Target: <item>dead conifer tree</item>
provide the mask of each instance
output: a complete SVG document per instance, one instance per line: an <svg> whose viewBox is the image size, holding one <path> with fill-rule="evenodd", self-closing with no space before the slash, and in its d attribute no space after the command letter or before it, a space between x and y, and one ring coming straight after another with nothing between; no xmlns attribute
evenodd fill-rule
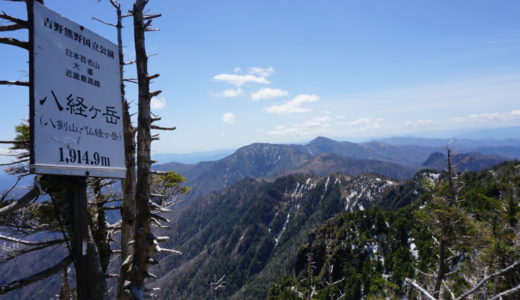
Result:
<svg viewBox="0 0 520 300"><path fill-rule="evenodd" d="M137 140L137 173L136 196L136 210L134 238L134 250L132 260L132 269L130 273L130 277L131 285L129 290L134 299L143 299L145 292L145 280L148 276L148 271L153 254L154 246L154 238L151 229L151 212L148 204L150 197L151 171L151 118L150 101L152 97L150 93L150 81L158 76L148 76L148 59L145 46L145 31L147 26L144 19L144 9L148 2L147 0L136 0L133 6L132 14L134 21L134 36L138 85L138 117Z"/></svg>
<svg viewBox="0 0 520 300"><path fill-rule="evenodd" d="M121 87L120 85L123 112L124 148L125 148L126 174L122 182L122 197L120 210L121 216L121 226L120 261L121 265L119 274L118 291L118 299L128 299L127 295L124 291L124 284L128 279L129 270L131 265L130 262L133 252L133 247L131 244L134 235L135 205L136 179L136 146L135 139L136 129L133 127L130 112L130 105L125 96L125 82L130 80L124 80L124 66L134 62L124 62L122 29L123 31L123 17L121 3L115 0L109 0L110 4L116 9L116 24L113 24L93 18L104 24L117 28L117 38L119 58Z"/></svg>
<svg viewBox="0 0 520 300"><path fill-rule="evenodd" d="M148 295L144 280L155 275L149 273L149 266L156 262L153 255L162 251L179 255L178 251L161 248L158 243L166 240L167 238L156 238L152 231L152 222L160 226L162 221L169 221L154 213L154 209L162 209L153 203L152 197L164 197L160 195L152 195L151 190L152 161L151 156L151 141L159 138L151 134L151 129L166 130L172 130L176 128L169 128L152 125L153 122L161 119L152 116L150 102L153 97L159 95L161 90L150 92L150 84L153 79L157 78L160 74L148 75L148 59L145 42L145 31L157 31L151 27L152 20L162 15L145 15L144 10L149 0L136 0L131 11L134 22L135 63L137 71L138 89L138 115L137 138L137 175L135 205L136 211L134 229L134 248L131 262L130 281L125 285L125 289L135 299L142 299Z"/></svg>

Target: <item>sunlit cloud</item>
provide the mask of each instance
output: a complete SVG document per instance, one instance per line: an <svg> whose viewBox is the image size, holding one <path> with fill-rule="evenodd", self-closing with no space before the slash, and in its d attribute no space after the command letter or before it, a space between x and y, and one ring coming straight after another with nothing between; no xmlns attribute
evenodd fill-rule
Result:
<svg viewBox="0 0 520 300"><path fill-rule="evenodd" d="M265 68L256 67L253 67L249 68L249 74L261 76L259 77L267 77L271 76L274 72L274 68L273 67Z"/></svg>
<svg viewBox="0 0 520 300"><path fill-rule="evenodd" d="M509 112L503 113L490 113L472 114L465 116L454 118L451 120L459 123L482 123L495 122L510 121L520 119L520 110L514 110Z"/></svg>
<svg viewBox="0 0 520 300"><path fill-rule="evenodd" d="M280 89L264 88L257 91L258 92L251 93L251 98L256 101L258 100L271 99L273 98L287 96L289 92Z"/></svg>
<svg viewBox="0 0 520 300"><path fill-rule="evenodd" d="M249 74L248 75L228 74L219 74L214 76L215 81L221 81L232 84L236 86L241 86L249 82L254 83L265 84L269 84L270 82L265 77L261 77Z"/></svg>
<svg viewBox="0 0 520 300"><path fill-rule="evenodd" d="M271 130L267 131L266 134L271 136L280 137L306 137L319 135L328 133L332 125L330 122L331 118L328 116L323 116L310 119L300 123L295 123L290 126L280 125Z"/></svg>
<svg viewBox="0 0 520 300"><path fill-rule="evenodd" d="M151 99L150 106L152 110L161 110L165 108L166 106L166 99L163 97L154 97Z"/></svg>
<svg viewBox="0 0 520 300"><path fill-rule="evenodd" d="M409 121L405 122L406 127L407 126L410 126L414 127L428 125L432 124L435 122L432 120L415 120L413 121Z"/></svg>
<svg viewBox="0 0 520 300"><path fill-rule="evenodd" d="M247 83L270 84L270 81L266 78L270 76L275 72L273 67L266 68L252 67L249 70L248 74L243 75L239 74L230 74L226 73L218 74L213 77L214 80L223 82L228 83L234 85L238 87L242 86ZM235 73L240 73L241 69L237 67L234 70Z"/></svg>
<svg viewBox="0 0 520 300"><path fill-rule="evenodd" d="M296 113L304 113L312 110L309 108L304 106L304 104L312 103L318 101L320 98L316 95L301 94L297 96L291 100L283 104L270 106L263 109L265 113L282 115Z"/></svg>
<svg viewBox="0 0 520 300"><path fill-rule="evenodd" d="M222 118L223 122L227 124L234 124L235 122L235 115L232 113L229 112L224 114L223 113Z"/></svg>
<svg viewBox="0 0 520 300"><path fill-rule="evenodd" d="M216 93L212 94L216 97L223 98L234 98L242 95L243 94L243 90L241 88L238 88L234 89L227 89L219 93Z"/></svg>

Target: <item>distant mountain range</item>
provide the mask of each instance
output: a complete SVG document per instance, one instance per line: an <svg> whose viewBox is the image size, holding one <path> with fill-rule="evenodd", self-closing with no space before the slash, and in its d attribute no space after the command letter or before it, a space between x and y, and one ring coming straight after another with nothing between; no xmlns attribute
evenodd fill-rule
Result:
<svg viewBox="0 0 520 300"><path fill-rule="evenodd" d="M497 149L506 148L515 149L512 153L513 157L508 158L520 157L520 139L495 140L491 139L482 140L464 139L457 138L449 139L428 139L412 137L393 137L391 138L386 138L378 140L381 142L394 145L413 145L425 147L443 148L450 147L464 152L471 151L497 151Z"/></svg>
<svg viewBox="0 0 520 300"><path fill-rule="evenodd" d="M459 154L455 155L452 160L453 166L457 171L477 171L489 168L494 166L507 160L506 158L499 156L490 155L473 152L467 153ZM441 170L445 170L447 167L447 157L444 153L436 152L431 155L423 164L423 167L432 169Z"/></svg>
<svg viewBox="0 0 520 300"><path fill-rule="evenodd" d="M186 198L191 199L213 191L224 189L245 178L264 178L272 180L280 176L299 173L306 173L320 175L337 174L354 175L372 173L379 174L397 180L403 180L411 178L416 171L422 168L442 169L443 162L440 157L433 161L430 155L445 152L446 147L420 146L409 144L399 144L394 139L393 143L371 142L360 144L336 141L325 137L319 137L304 145L293 145L257 143L242 147L230 155L219 160L202 162L195 164L168 163L157 166L157 170L173 170L187 177L187 185L193 188L192 193ZM509 146L483 147L492 143L485 141L472 144L480 148L468 148L481 153L474 152L466 154L456 151L458 156L456 160L459 170L480 170L509 159L520 158L520 147Z"/></svg>

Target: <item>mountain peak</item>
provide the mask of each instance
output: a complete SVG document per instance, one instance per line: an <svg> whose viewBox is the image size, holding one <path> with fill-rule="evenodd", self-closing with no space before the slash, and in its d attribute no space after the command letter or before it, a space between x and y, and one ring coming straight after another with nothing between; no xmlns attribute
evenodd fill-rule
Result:
<svg viewBox="0 0 520 300"><path fill-rule="evenodd" d="M337 141L331 139L326 137L320 136L318 136L310 142L309 141L308 145L318 144L329 143L337 143Z"/></svg>

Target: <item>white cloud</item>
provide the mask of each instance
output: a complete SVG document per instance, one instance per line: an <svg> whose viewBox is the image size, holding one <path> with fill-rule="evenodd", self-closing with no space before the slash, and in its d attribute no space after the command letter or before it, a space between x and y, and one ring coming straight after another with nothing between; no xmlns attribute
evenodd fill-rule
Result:
<svg viewBox="0 0 520 300"><path fill-rule="evenodd" d="M254 67L250 67L249 70L249 74L261 76L259 77L267 77L271 76L274 72L274 68L272 67L266 68Z"/></svg>
<svg viewBox="0 0 520 300"><path fill-rule="evenodd" d="M381 118L367 117L356 119L351 121L345 120L345 117L341 115L330 115L326 114L321 116L312 118L301 122L288 125L280 125L270 130L265 132L267 135L279 138L285 138L289 137L296 138L312 138L320 135L332 137L336 136L355 135L366 135L368 133L379 133L382 129L387 127L387 123L383 128L383 123L385 120Z"/></svg>
<svg viewBox="0 0 520 300"><path fill-rule="evenodd" d="M267 77L271 76L274 72L274 67L264 68L254 67L250 67L247 74L243 75L237 74L242 72L241 68L235 67L232 74L226 73L218 74L213 77L214 80L228 83L234 85L238 87L242 86L246 83L271 84Z"/></svg>
<svg viewBox="0 0 520 300"><path fill-rule="evenodd" d="M220 93L215 93L214 96L222 98L232 98L237 97L243 94L243 90L241 88L238 88L234 89L227 89L223 91Z"/></svg>
<svg viewBox="0 0 520 300"><path fill-rule="evenodd" d="M166 106L166 101L164 97L156 98L158 97L154 97L151 99L151 103L150 103L152 111L153 110L160 110L165 108Z"/></svg>
<svg viewBox="0 0 520 300"><path fill-rule="evenodd" d="M235 115L232 113L229 112L224 114L223 113L222 118L223 122L229 124L234 124L235 122Z"/></svg>
<svg viewBox="0 0 520 300"><path fill-rule="evenodd" d="M472 114L462 117L456 117L451 120L460 123L479 123L496 122L511 121L520 118L520 110L512 110L514 111L503 113L490 113Z"/></svg>
<svg viewBox="0 0 520 300"><path fill-rule="evenodd" d="M328 116L323 116L310 119L300 123L293 124L289 126L280 125L271 130L266 132L269 135L279 137L287 136L294 137L299 137L314 136L327 133L332 125L329 121L332 119Z"/></svg>
<svg viewBox="0 0 520 300"><path fill-rule="evenodd" d="M366 118L361 118L353 121L347 122L346 123L347 126L359 126L358 130L365 131L365 130L374 129L378 129L382 127L382 123L383 119L379 118L374 119L365 117Z"/></svg>
<svg viewBox="0 0 520 300"><path fill-rule="evenodd" d="M269 99L277 97L287 96L289 92L280 89L264 88L254 93L251 93L251 98L254 100L258 100Z"/></svg>
<svg viewBox="0 0 520 300"><path fill-rule="evenodd" d="M432 120L416 120L414 121L409 121L405 122L405 125L408 126L420 126L433 124L435 122Z"/></svg>
<svg viewBox="0 0 520 300"><path fill-rule="evenodd" d="M236 86L241 86L248 82L263 84L267 84L271 83L264 77L260 77L255 75L250 74L246 75L230 74L218 74L213 77L214 80L227 82Z"/></svg>
<svg viewBox="0 0 520 300"><path fill-rule="evenodd" d="M263 109L266 113L282 115L286 114L297 113L302 113L311 111L311 109L302 106L307 103L317 102L320 98L316 95L301 94L297 96L288 102L283 104L270 106Z"/></svg>

